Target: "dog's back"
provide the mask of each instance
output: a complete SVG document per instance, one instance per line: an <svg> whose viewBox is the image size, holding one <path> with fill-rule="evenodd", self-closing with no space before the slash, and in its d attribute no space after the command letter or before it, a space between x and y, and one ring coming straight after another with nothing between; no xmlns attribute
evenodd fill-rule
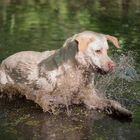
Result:
<svg viewBox="0 0 140 140"><path fill-rule="evenodd" d="M3 60L1 64L1 67L0 74L1 72L0 81L1 84L9 83L15 83L19 82L22 83L29 80L36 79L38 74L38 70L37 66L40 62L54 53L54 51L37 52L33 51L22 51L24 52L19 52L15 54L10 56L4 60Z"/></svg>

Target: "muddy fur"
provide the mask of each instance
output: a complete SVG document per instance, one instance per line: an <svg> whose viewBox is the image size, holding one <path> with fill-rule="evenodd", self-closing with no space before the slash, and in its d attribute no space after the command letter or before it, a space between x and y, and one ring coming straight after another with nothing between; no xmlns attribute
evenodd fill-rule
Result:
<svg viewBox="0 0 140 140"><path fill-rule="evenodd" d="M90 75L89 71L85 71L85 67L84 70L80 67L77 71L77 73L69 75L65 75L63 81L59 87L58 87L52 92L47 93L43 90L36 90L25 85L21 84L10 84L0 85L0 92L2 96L6 95L11 98L11 96L25 96L27 100L28 99L33 101L38 104L42 108L44 112L51 112L55 114L55 113L60 107L64 107L66 106L68 110L68 106L74 104L85 104L89 109L93 109L105 112L106 114L121 117L131 117L132 114L126 109L121 106L118 102L104 98L100 95L101 96L97 95L96 91L93 91L94 83L91 83L92 79L94 75ZM86 84L89 83L90 81L90 84ZM84 79L81 78L84 77ZM78 84L81 83L81 85ZM80 79L77 78L79 77Z"/></svg>
<svg viewBox="0 0 140 140"><path fill-rule="evenodd" d="M106 53L102 56L98 57L93 55L93 51L97 52L96 51L94 46L92 51L92 45L98 47L98 43L105 43L100 46L107 45L103 48L105 51L108 49L106 36L105 35L92 32L85 32L78 35L78 40L84 41L81 48L80 47L76 40L76 36L73 37L67 40L62 48L53 51L39 52L28 51L26 52L21 52L13 55L4 60L1 64L0 73L0 91L1 95L7 95L10 97L16 95L24 96L28 99L33 101L39 105L40 105L44 112L49 111L53 112L62 105L67 107L73 104L84 104L87 108L99 110L105 112L109 115L114 115L124 117L130 117L132 116L131 112L121 106L118 102L104 98L97 93L94 84L94 76L95 72L107 73L114 68L113 63ZM88 45L83 47L83 44ZM100 61L94 61L98 59ZM94 43L95 39L97 41ZM81 40L80 35L82 38Z"/></svg>

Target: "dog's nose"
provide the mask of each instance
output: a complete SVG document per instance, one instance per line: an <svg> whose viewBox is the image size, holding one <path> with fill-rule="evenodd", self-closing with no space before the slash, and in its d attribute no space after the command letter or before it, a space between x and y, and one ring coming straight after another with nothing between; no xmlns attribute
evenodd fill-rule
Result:
<svg viewBox="0 0 140 140"><path fill-rule="evenodd" d="M112 62L108 62L107 66L108 64L108 69L111 71L113 71L115 66L116 65Z"/></svg>

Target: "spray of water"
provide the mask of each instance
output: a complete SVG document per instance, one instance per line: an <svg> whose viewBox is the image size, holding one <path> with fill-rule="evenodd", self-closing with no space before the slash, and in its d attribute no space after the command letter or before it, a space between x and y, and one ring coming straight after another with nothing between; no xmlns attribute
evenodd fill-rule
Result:
<svg viewBox="0 0 140 140"><path fill-rule="evenodd" d="M98 92L102 93L104 95L110 97L108 98L113 98L119 101L120 102L125 103L123 102L127 100L126 98L134 96L139 93L136 93L134 90L132 85L137 81L139 81L139 76L137 73L135 66L135 62L133 56L134 56L132 52L128 52L128 54L117 55L114 55L114 62L116 62L116 66L115 70L112 74L104 75L97 75L95 79L96 79L95 86L97 90L98 88ZM126 96L127 94L127 97Z"/></svg>

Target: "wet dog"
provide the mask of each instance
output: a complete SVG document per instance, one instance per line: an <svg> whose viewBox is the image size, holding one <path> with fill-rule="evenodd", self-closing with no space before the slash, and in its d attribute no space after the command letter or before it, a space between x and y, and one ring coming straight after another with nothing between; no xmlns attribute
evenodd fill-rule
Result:
<svg viewBox="0 0 140 140"><path fill-rule="evenodd" d="M44 111L48 111L53 110L61 105L68 106L74 104L85 104L85 106L91 109L95 109L107 112L109 114L115 114L121 116L131 117L131 112L121 106L118 102L101 97L99 97L95 90L93 79L96 72L100 72L101 74L105 74L113 71L115 66L114 62L111 60L107 54L107 51L109 48L107 40L111 41L118 49L119 45L117 38L113 36L107 35L102 34L89 31L84 31L73 36L67 39L62 48L57 50L41 52L29 51L20 52L13 55L2 61L0 69L0 76L1 92L8 94L19 94L24 95L28 99L32 100L38 104L42 107Z"/></svg>

